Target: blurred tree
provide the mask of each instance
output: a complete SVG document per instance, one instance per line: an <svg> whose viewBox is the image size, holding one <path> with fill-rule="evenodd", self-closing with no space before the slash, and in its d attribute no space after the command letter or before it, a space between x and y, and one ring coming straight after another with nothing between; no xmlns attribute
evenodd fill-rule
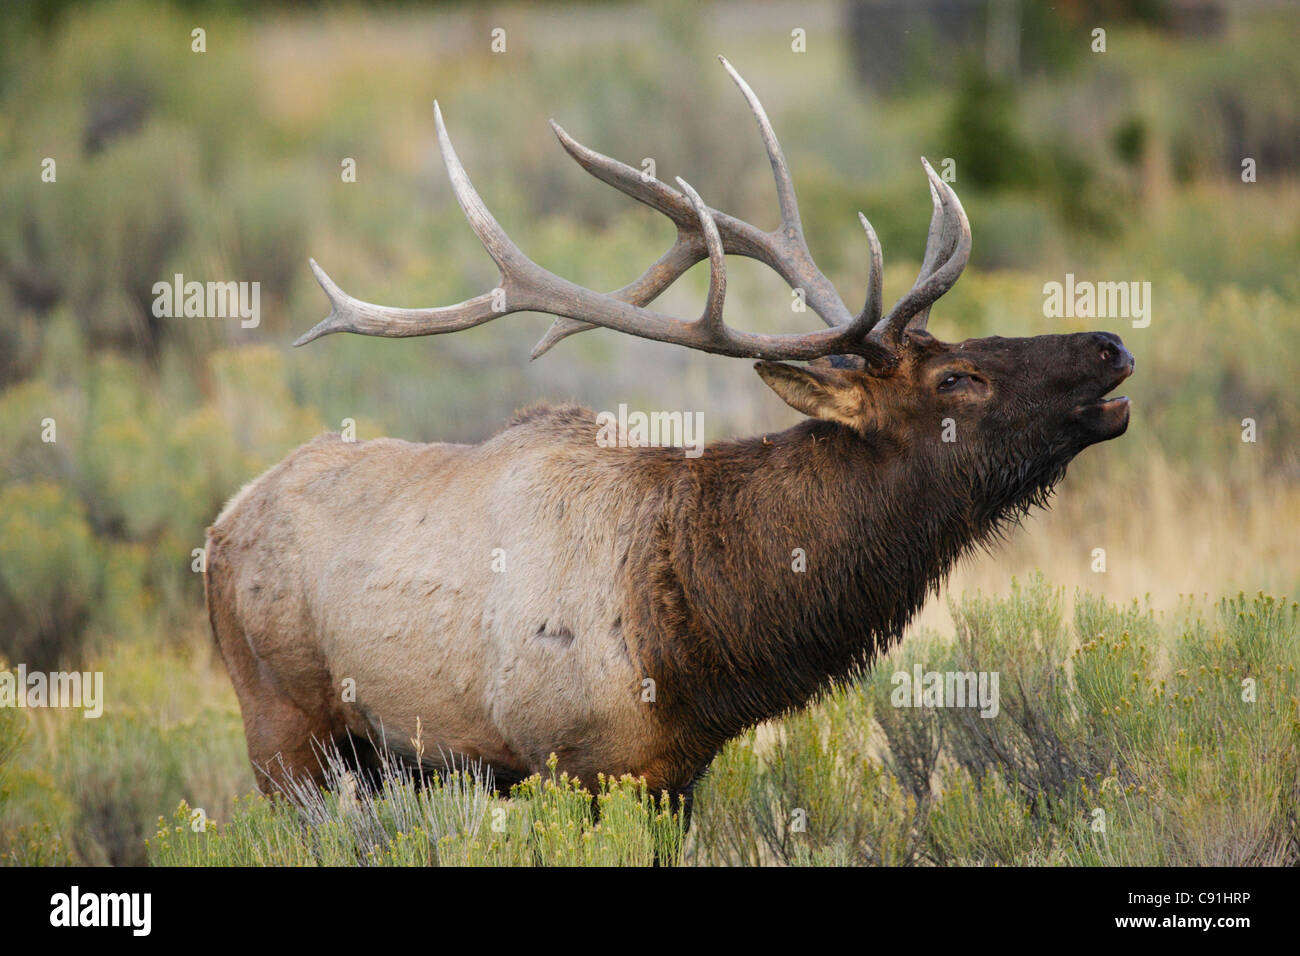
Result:
<svg viewBox="0 0 1300 956"><path fill-rule="evenodd" d="M982 65L973 60L967 60L947 124L947 144L958 164L962 181L978 188L997 189L1012 187L1032 187L1034 183L1034 167L1029 160L1030 150L1019 127L1016 91L1011 80L991 76Z"/></svg>
<svg viewBox="0 0 1300 956"><path fill-rule="evenodd" d="M1186 28L1191 32L1215 32L1221 25L1220 5L1212 0L1072 0L848 0L846 7L846 37L858 82L884 94L957 81L969 56L984 61L990 74L1006 77L1058 72L1076 63L1089 49L1080 32L1091 25L1136 22L1159 27ZM1200 15L1185 12L1191 6Z"/></svg>

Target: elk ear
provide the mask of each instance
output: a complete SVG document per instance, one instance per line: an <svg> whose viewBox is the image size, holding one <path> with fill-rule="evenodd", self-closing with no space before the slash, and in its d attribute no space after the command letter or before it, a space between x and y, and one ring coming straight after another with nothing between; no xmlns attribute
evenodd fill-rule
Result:
<svg viewBox="0 0 1300 956"><path fill-rule="evenodd" d="M804 414L814 418L839 422L861 431L869 420L867 396L860 376L849 370L825 367L797 366L777 362L762 361L755 363L755 369L767 385L790 406Z"/></svg>

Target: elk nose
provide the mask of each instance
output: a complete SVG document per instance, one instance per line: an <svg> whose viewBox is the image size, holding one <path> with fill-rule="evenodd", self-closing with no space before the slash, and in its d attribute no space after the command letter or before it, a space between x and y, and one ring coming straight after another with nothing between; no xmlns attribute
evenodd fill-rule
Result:
<svg viewBox="0 0 1300 956"><path fill-rule="evenodd" d="M1097 350L1099 357L1105 365L1118 371L1126 370L1130 375L1135 367L1135 360L1131 353L1124 346L1119 336L1108 332L1095 332L1093 336L1093 343Z"/></svg>

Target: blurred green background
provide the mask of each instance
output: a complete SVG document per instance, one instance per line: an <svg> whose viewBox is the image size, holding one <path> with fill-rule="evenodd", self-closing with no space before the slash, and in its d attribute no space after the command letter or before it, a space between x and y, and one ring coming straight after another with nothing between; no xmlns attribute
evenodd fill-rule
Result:
<svg viewBox="0 0 1300 956"><path fill-rule="evenodd" d="M952 160L975 247L966 275L935 309L930 328L942 339L1103 329L1119 332L1138 359L1130 433L1079 458L1050 513L1033 518L997 555L961 567L951 588L1005 591L1012 575L1040 568L1054 581L1118 599L1263 589L1294 593L1300 574L1297 436L1300 320L1300 9L1288 3L955 1L796 3L270 4L266 3L7 3L0 19L0 659L106 671L122 755L66 714L32 717L27 769L0 817L53 820L79 860L138 862L131 811L100 807L90 792L149 807L202 786L216 808L249 788L234 697L212 648L191 553L228 496L297 445L351 417L360 437L476 441L521 405L573 398L593 408L702 409L708 440L788 426L797 418L741 363L600 331L573 337L533 364L527 354L551 320L519 313L458 335L393 341L334 335L297 351L288 345L329 310L305 263L311 255L353 296L403 307L454 303L495 286L496 269L464 223L440 163L430 106L436 95L461 158L486 202L519 245L544 266L590 288L613 289L635 278L673 239L668 221L589 177L564 154L545 124L552 116L582 143L636 166L650 156L662 181L686 177L710 204L769 229L777 220L769 169L750 114L714 56L724 53L762 98L788 156L813 254L853 309L862 298L867 264L856 211L869 215L884 246L887 305L912 284L923 248L931 203L918 159ZM260 281L262 322L252 330L231 319L154 318L152 285L177 273L195 281ZM1079 279L1152 283L1152 320L1044 318L1044 282ZM817 327L816 316L791 312L789 290L763 266L730 259L729 322L765 332ZM658 302L666 312L695 315L708 281L700 265ZM1242 418L1256 420L1258 441L1242 442ZM921 622L947 627L942 601ZM1094 548L1107 550L1107 572L1092 571ZM191 51L193 29L205 30L206 53ZM356 183L340 176L344 158L356 160ZM57 181L42 181L44 159L56 160ZM42 442L43 420L56 422L57 441ZM1255 160L1256 182L1242 182L1244 159ZM1093 52L1095 28L1106 30L1106 52ZM141 749L140 734L175 740Z"/></svg>

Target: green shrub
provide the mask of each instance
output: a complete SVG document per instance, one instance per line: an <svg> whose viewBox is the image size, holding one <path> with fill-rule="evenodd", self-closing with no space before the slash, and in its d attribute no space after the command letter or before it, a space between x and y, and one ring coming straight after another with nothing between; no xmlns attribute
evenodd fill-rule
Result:
<svg viewBox="0 0 1300 956"><path fill-rule="evenodd" d="M90 865L141 865L146 862L145 839L151 824L165 807L176 805L182 794L179 748L170 736L144 717L107 715L95 720L72 719L59 754L58 773L61 788L68 795L75 812L74 848L81 859Z"/></svg>
<svg viewBox="0 0 1300 956"><path fill-rule="evenodd" d="M1295 669L1300 651L1300 607L1264 595L1222 601L1209 622L1190 604L1164 623L1138 602L1121 607L1082 593L1075 600L1073 628L1063 624L1061 595L1038 577L1002 598L971 597L954 603L955 639L918 634L878 663L859 689L843 688L812 709L729 744L699 788L691 860L698 863L891 864L921 862L942 865L1279 865L1300 860L1296 826L1300 797L1300 684ZM990 720L967 708L896 708L890 704L891 674L919 663L927 670L999 670L1001 712ZM808 812L802 831L789 826L797 807ZM885 746L872 746L873 724L882 732Z"/></svg>
<svg viewBox="0 0 1300 956"><path fill-rule="evenodd" d="M472 766L416 779L388 758L374 786L361 785L336 751L326 755L327 790L296 782L275 798L253 796L238 802L228 823L199 817L187 803L181 803L169 821L160 817L157 830L147 847L152 865L325 865L404 866L452 865L668 865L680 860L683 839L679 820L636 779L601 780L594 796L563 774L536 775L515 786L508 800L497 796Z"/></svg>
<svg viewBox="0 0 1300 956"><path fill-rule="evenodd" d="M98 593L100 578L98 550L81 504L58 486L47 482L21 483L0 487L0 615L7 623L0 631L0 654L36 669L48 669L62 661L74 660L81 646L85 625Z"/></svg>

